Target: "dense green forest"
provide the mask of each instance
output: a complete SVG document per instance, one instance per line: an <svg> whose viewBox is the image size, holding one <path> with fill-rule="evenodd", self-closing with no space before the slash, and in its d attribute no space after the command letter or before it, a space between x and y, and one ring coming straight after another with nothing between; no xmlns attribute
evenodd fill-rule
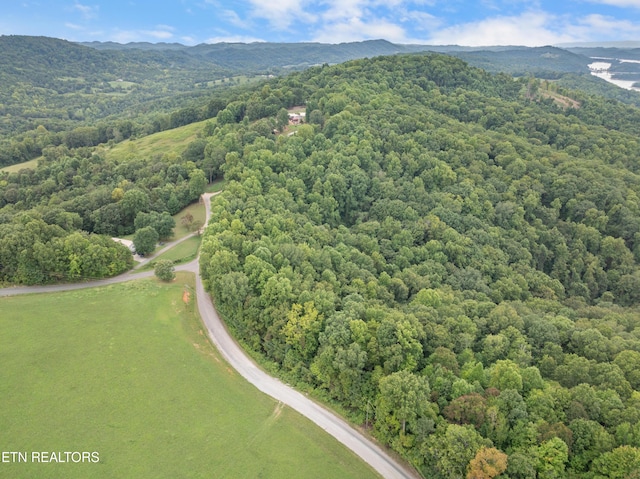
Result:
<svg viewBox="0 0 640 479"><path fill-rule="evenodd" d="M480 478L633 477L640 469L640 148L637 137L640 109L584 92L571 92L534 78L488 73L445 55L425 54L383 57L312 68L253 87L210 92L187 109L175 110L175 126L210 117L200 136L179 155L107 159L92 149L93 143L48 145L37 169L0 174L0 282L33 284L116 274L132 264L128 251L105 237L162 225L162 220L199 196L210 179L225 176L226 190L214 200L212 220L202 241L201 272L218 308L238 338L290 381L334 404L431 478ZM307 124L294 128L287 125L287 108L305 104Z"/></svg>
<svg viewBox="0 0 640 479"><path fill-rule="evenodd" d="M532 85L503 75L492 76L445 56L414 56L375 59L310 70L263 88L254 100L276 97L298 82L305 86L308 124L292 135L251 134L252 124L224 122L206 140L209 147L224 151L225 192L214 202L213 221L205 235L201 259L203 274L221 312L246 346L262 354L302 388L314 388L344 409L431 478L494 477L477 471L490 462L510 478L589 477L628 477L640 467L639 297L640 219L638 210L640 149L635 132L639 110L584 95L578 108L565 108L543 95L531 100Z"/></svg>
<svg viewBox="0 0 640 479"><path fill-rule="evenodd" d="M588 64L594 62L587 56L570 52L556 47L547 46L531 48L522 47L499 51L484 50L465 52L451 52L456 56L475 66L479 67L491 72L503 72L518 76L532 75L540 78L557 79L568 73L579 73L588 71Z"/></svg>

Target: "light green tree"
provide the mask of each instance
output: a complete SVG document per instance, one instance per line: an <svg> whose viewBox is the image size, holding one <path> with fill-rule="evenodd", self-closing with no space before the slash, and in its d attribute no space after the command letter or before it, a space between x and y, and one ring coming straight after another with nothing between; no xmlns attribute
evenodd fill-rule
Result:
<svg viewBox="0 0 640 479"><path fill-rule="evenodd" d="M172 260L158 260L155 265L154 270L155 276L162 281L169 282L175 280L175 269Z"/></svg>

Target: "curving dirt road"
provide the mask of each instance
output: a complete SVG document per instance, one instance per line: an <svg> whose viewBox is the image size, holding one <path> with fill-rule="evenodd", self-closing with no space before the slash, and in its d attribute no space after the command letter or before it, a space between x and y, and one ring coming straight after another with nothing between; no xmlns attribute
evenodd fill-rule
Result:
<svg viewBox="0 0 640 479"><path fill-rule="evenodd" d="M200 276L198 259L175 268L177 269L196 273L196 293L198 309L211 341L230 365L243 377L261 391L294 409L315 423L350 449L386 479L415 479L419 477L416 472L402 465L377 445L336 415L297 391L265 373L246 354L231 336L214 308L211 298L206 292ZM106 285L153 276L153 271L132 274L127 273L112 278L84 283L43 286L16 287L0 289L0 297L20 294L63 291ZM207 223L210 215L210 199L213 194L204 194Z"/></svg>

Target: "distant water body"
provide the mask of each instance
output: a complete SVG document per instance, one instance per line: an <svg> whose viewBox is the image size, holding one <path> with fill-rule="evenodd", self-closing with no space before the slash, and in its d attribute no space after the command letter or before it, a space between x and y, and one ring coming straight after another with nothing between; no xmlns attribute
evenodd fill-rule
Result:
<svg viewBox="0 0 640 479"><path fill-rule="evenodd" d="M607 58L592 58L597 61L588 65L592 75L603 79L611 83L627 90L640 91L640 88L632 86L638 81L616 80L609 71L612 65L609 61L618 61L622 63L640 63L640 61L636 60L615 59Z"/></svg>

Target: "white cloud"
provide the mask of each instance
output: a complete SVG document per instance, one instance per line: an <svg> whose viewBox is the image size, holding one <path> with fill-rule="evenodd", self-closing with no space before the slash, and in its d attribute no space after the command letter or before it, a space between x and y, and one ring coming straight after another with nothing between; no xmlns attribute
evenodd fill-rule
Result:
<svg viewBox="0 0 640 479"><path fill-rule="evenodd" d="M230 24L237 27L244 29L249 29L251 26L250 22L241 18L238 13L233 10L222 10L219 15L226 20Z"/></svg>
<svg viewBox="0 0 640 479"><path fill-rule="evenodd" d="M593 14L579 19L576 29L582 33L583 41L596 38L599 39L614 40L635 39L640 37L640 24L627 20L622 20L606 16Z"/></svg>
<svg viewBox="0 0 640 479"><path fill-rule="evenodd" d="M131 42L143 41L140 32L136 31L118 30L108 36L108 40L123 44Z"/></svg>
<svg viewBox="0 0 640 479"><path fill-rule="evenodd" d="M365 12L367 2L362 0L329 0L324 3L329 5L328 9L322 13L322 17L323 21L327 22L342 21L348 19L361 18Z"/></svg>
<svg viewBox="0 0 640 479"><path fill-rule="evenodd" d="M334 43L382 38L397 43L414 43L420 41L408 37L407 28L411 28L418 31L431 30L440 26L441 21L437 18L424 10L424 6L433 4L432 0L320 0L325 8L319 15L322 22L313 35L315 41ZM423 7L418 10L417 5Z"/></svg>
<svg viewBox="0 0 640 479"><path fill-rule="evenodd" d="M384 39L398 43L407 43L406 33L404 29L400 26L382 19L365 22L358 18L354 17L342 22L328 24L315 34L313 41L325 43L336 43L358 41L370 39Z"/></svg>
<svg viewBox="0 0 640 479"><path fill-rule="evenodd" d="M169 39L173 37L173 33L170 32L165 30L143 30L139 32L144 36L153 38L163 40Z"/></svg>
<svg viewBox="0 0 640 479"><path fill-rule="evenodd" d="M162 41L170 39L174 37L173 33L164 29L157 29L153 30L116 30L107 36L107 40L108 40L120 43L139 42L147 41L148 42Z"/></svg>
<svg viewBox="0 0 640 479"><path fill-rule="evenodd" d="M422 31L430 31L442 27L443 20L426 12L411 10L401 11L399 18L401 22L410 24L415 30Z"/></svg>
<svg viewBox="0 0 640 479"><path fill-rule="evenodd" d="M557 18L544 12L526 12L518 16L489 18L475 22L456 25L433 32L426 42L430 44L454 44L468 46L510 45L539 46L582 40L581 35L576 37L578 30L574 29L573 34L567 32L565 24L558 29Z"/></svg>
<svg viewBox="0 0 640 479"><path fill-rule="evenodd" d="M76 2L73 7L73 9L80 12L85 19L92 19L98 17L99 5L88 6L90 5L84 5L80 3Z"/></svg>
<svg viewBox="0 0 640 479"><path fill-rule="evenodd" d="M175 28L169 25L161 24L155 26L155 28L159 30L163 30L171 32L175 31Z"/></svg>
<svg viewBox="0 0 640 479"><path fill-rule="evenodd" d="M311 40L334 43L377 38L384 38L394 42L409 42L406 27L418 30L430 30L439 26L441 22L436 17L425 11L425 7L434 5L436 0L281 0L269 3L259 0L247 0L249 10L244 14L236 8L224 8L225 3L220 3L216 0L203 0L207 5L217 7L217 16L231 26L244 30L249 36L260 28L258 20L266 21L269 28L299 41ZM227 38L224 33L220 38ZM233 39L239 35L232 34Z"/></svg>
<svg viewBox="0 0 640 479"><path fill-rule="evenodd" d="M517 16L500 16L469 23L456 25L431 32L430 37L423 43L436 44L453 44L471 46L508 45L541 46L575 42L632 39L640 37L640 25L632 21L594 14L581 17L571 16L556 16L540 11L530 11Z"/></svg>
<svg viewBox="0 0 640 479"><path fill-rule="evenodd" d="M175 28L167 25L157 25L154 29L148 30L116 30L111 34L107 36L109 40L120 43L139 42L146 41L151 42L168 40L174 37L174 32Z"/></svg>
<svg viewBox="0 0 640 479"><path fill-rule="evenodd" d="M310 13L304 9L305 0L280 0L273 2L265 2L262 0L248 0L252 6L251 15L257 18L267 19L272 28L279 30L284 30L295 26L295 22L312 23L316 22L316 15Z"/></svg>
<svg viewBox="0 0 640 479"><path fill-rule="evenodd" d="M68 22L67 21L64 25L68 28L74 30L83 30L86 29L82 26Z"/></svg>

